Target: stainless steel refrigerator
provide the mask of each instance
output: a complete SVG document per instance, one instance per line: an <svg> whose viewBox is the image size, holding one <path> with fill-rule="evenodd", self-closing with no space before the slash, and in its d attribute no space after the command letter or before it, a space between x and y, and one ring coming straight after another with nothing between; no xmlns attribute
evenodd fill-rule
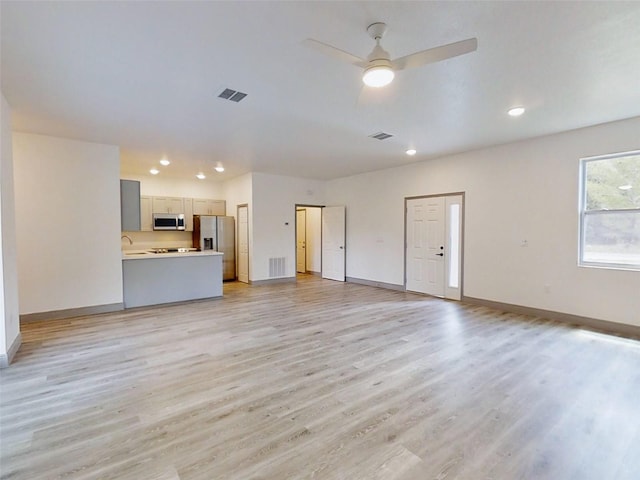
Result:
<svg viewBox="0 0 640 480"><path fill-rule="evenodd" d="M223 280L235 280L236 275L235 266L235 224L234 217L228 216L216 216L194 215L193 220L193 247L203 251L208 250L218 251L224 254L222 262L223 264Z"/></svg>

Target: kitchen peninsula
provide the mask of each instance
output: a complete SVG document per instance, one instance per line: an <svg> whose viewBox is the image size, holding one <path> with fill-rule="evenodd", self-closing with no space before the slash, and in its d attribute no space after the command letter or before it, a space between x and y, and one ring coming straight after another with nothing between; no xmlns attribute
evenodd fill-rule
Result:
<svg viewBox="0 0 640 480"><path fill-rule="evenodd" d="M122 260L124 301L125 308L207 298L222 297L222 253L213 251L162 251L140 250L124 252Z"/></svg>

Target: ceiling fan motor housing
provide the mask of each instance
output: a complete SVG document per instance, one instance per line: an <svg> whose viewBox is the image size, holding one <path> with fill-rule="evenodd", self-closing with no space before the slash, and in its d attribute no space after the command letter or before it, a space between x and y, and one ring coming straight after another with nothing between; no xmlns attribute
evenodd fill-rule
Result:
<svg viewBox="0 0 640 480"><path fill-rule="evenodd" d="M374 23L367 28L368 33L376 40L376 45L367 58L367 65L363 73L363 81L366 85L374 87L381 87L390 83L395 76L389 54L380 44L380 40L386 30L386 24L382 23Z"/></svg>
<svg viewBox="0 0 640 480"><path fill-rule="evenodd" d="M370 36L375 40L381 39L384 35L387 29L387 25L383 22L376 22L371 24L367 27L367 31Z"/></svg>

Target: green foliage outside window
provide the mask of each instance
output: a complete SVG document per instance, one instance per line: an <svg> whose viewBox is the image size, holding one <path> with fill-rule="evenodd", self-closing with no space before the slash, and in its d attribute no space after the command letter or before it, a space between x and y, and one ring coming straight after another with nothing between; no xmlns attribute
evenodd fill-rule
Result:
<svg viewBox="0 0 640 480"><path fill-rule="evenodd" d="M608 210L640 208L640 154L628 156L590 161L586 162L586 210Z"/></svg>
<svg viewBox="0 0 640 480"><path fill-rule="evenodd" d="M640 152L613 157L584 161L583 189L585 194L582 217L582 261L588 263L640 268Z"/></svg>

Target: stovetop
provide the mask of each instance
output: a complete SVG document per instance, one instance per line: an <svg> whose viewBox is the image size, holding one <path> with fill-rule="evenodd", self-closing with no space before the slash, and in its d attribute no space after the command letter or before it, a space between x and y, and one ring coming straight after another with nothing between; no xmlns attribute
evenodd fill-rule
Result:
<svg viewBox="0 0 640 480"><path fill-rule="evenodd" d="M150 249L149 251L155 254L170 253L181 253L194 252L198 250L195 248L153 248L155 249Z"/></svg>

